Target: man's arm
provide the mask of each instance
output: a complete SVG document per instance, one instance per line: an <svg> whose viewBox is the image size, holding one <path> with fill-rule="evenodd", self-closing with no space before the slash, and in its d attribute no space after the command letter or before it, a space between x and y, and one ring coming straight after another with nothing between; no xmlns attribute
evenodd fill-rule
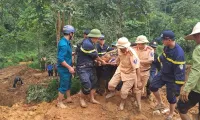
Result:
<svg viewBox="0 0 200 120"><path fill-rule="evenodd" d="M194 89L198 82L200 78L200 48L196 49L195 49L193 53L193 64L191 70L191 72L189 74L188 80L185 85L183 90L188 93L193 89Z"/></svg>
<svg viewBox="0 0 200 120"><path fill-rule="evenodd" d="M70 73L74 73L74 70L72 70L73 68L68 64L66 62L64 59L64 58L67 53L67 46L65 45L60 47L60 51L58 53L58 62L62 64L61 65L67 68L70 72Z"/></svg>
<svg viewBox="0 0 200 120"><path fill-rule="evenodd" d="M173 66L175 79L175 83L180 86L182 86L185 82L185 60L184 55L180 55L182 56L177 56L176 61L179 61L175 64L174 62Z"/></svg>
<svg viewBox="0 0 200 120"><path fill-rule="evenodd" d="M98 56L95 60L100 61L104 66L106 63L106 62Z"/></svg>
<svg viewBox="0 0 200 120"><path fill-rule="evenodd" d="M106 64L104 60L101 59L98 55L98 54L93 45L87 45L83 44L81 47L81 51L86 54L90 56L92 58L97 61L99 61L103 64Z"/></svg>
<svg viewBox="0 0 200 120"><path fill-rule="evenodd" d="M139 61L136 57L135 60L132 55L130 58L130 60L131 64L134 70L135 68L136 70L137 80L136 78L134 82L135 88L136 90L137 86L137 81L140 81L140 72L139 65Z"/></svg>
<svg viewBox="0 0 200 120"><path fill-rule="evenodd" d="M140 63L145 64L150 64L154 61L152 60L140 60Z"/></svg>

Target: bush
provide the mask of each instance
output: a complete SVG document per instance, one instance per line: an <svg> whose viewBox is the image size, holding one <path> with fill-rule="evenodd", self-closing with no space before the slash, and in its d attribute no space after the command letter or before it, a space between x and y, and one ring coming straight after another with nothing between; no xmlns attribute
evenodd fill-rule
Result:
<svg viewBox="0 0 200 120"><path fill-rule="evenodd" d="M36 103L44 101L49 102L50 102L55 99L56 99L58 95L58 91L59 83L57 80L51 80L48 84L48 86L47 87L40 85L30 85L27 92L27 98L26 96L27 102L28 103L34 102ZM80 82L78 78L79 77L76 77L72 79L71 92L72 96L73 95L79 92L81 87Z"/></svg>
<svg viewBox="0 0 200 120"><path fill-rule="evenodd" d="M35 52L28 52L26 53L22 52L18 52L16 53L11 55L5 56L0 56L0 68L3 68L19 64L19 62L24 62L33 61L31 60L36 59L37 55L36 56ZM40 64L36 65L37 63L38 62L33 63L32 67L33 65L33 68L40 68L38 66L40 66L38 65ZM36 66L38 67L34 67Z"/></svg>
<svg viewBox="0 0 200 120"><path fill-rule="evenodd" d="M37 103L42 101L46 101L46 88L42 87L44 86L38 85L30 85L28 89L27 96L27 101L28 103L32 102L36 102Z"/></svg>
<svg viewBox="0 0 200 120"><path fill-rule="evenodd" d="M35 69L40 69L40 63L39 65L38 61L34 61L33 63L29 64L29 67Z"/></svg>
<svg viewBox="0 0 200 120"><path fill-rule="evenodd" d="M37 103L43 101L50 102L56 98L57 98L58 93L57 88L58 90L58 84L57 80L51 80L48 85L49 86L45 87L41 85L30 85L27 92L27 98L26 98L28 103L33 102Z"/></svg>
<svg viewBox="0 0 200 120"><path fill-rule="evenodd" d="M58 93L59 82L56 80L51 80L53 81L49 81L51 82L49 83L47 88L46 91L46 101L49 102L55 99L56 97L57 99Z"/></svg>
<svg viewBox="0 0 200 120"><path fill-rule="evenodd" d="M71 95L73 95L79 92L81 88L81 84L79 78L77 76L72 79L71 91Z"/></svg>

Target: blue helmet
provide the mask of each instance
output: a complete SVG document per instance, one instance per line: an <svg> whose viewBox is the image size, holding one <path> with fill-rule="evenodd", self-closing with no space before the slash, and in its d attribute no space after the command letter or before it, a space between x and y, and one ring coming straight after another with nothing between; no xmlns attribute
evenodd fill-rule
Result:
<svg viewBox="0 0 200 120"><path fill-rule="evenodd" d="M104 38L106 37L102 34L100 38L98 39L103 40L106 39Z"/></svg>
<svg viewBox="0 0 200 120"><path fill-rule="evenodd" d="M87 28L84 32L84 34L88 35L90 32L89 28L88 30Z"/></svg>
<svg viewBox="0 0 200 120"><path fill-rule="evenodd" d="M74 33L75 32L75 28L73 26L69 25L65 25L63 28L63 33L70 34L70 33Z"/></svg>

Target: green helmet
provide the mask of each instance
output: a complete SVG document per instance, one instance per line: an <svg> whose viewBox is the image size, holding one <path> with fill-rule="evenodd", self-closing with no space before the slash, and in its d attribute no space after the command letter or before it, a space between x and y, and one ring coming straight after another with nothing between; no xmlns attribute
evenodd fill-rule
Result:
<svg viewBox="0 0 200 120"><path fill-rule="evenodd" d="M112 46L116 46L116 43L118 42L114 41L111 45Z"/></svg>
<svg viewBox="0 0 200 120"><path fill-rule="evenodd" d="M102 36L101 32L99 31L101 30L96 29L92 29L88 35L87 36L87 37L98 38Z"/></svg>

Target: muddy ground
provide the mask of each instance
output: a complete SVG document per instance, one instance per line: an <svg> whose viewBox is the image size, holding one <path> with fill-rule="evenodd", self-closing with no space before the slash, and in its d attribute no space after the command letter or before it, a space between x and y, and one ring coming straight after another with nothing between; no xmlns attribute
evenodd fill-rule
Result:
<svg viewBox="0 0 200 120"><path fill-rule="evenodd" d="M31 84L40 84L45 82L48 80L47 73L36 70L29 68L25 65L20 66L10 67L0 70L0 120L163 120L165 116L164 114L157 115L153 115L153 108L155 105L155 97L152 101L146 100L142 100L142 111L140 112L137 111L137 108L134 103L135 99L131 94L127 100L127 103L124 111L119 111L118 106L120 102L120 98L119 93L114 97L106 100L104 96L100 96L96 95L97 99L101 102L101 105L92 104L88 102L88 108L80 108L78 96L77 94L72 97L74 102L69 104L67 109L60 109L56 107L56 100L50 103L45 102L38 104L26 104L25 100L27 87ZM23 79L25 84L22 86L18 86L16 90L11 89L13 80L16 75L21 75L22 79ZM165 87L161 91L164 102L167 108L168 104L165 95ZM197 106L190 111L190 115L194 114L198 112ZM176 111L175 115L174 120L180 120L178 113Z"/></svg>

